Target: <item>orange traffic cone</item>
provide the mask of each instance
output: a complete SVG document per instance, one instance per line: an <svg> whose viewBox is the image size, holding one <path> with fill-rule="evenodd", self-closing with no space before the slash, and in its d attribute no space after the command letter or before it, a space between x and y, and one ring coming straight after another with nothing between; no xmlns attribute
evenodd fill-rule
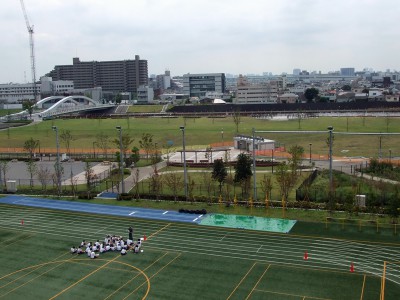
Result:
<svg viewBox="0 0 400 300"><path fill-rule="evenodd" d="M303 258L304 260L308 260L308 254L306 250L304 253L304 257Z"/></svg>
<svg viewBox="0 0 400 300"><path fill-rule="evenodd" d="M146 241L147 239L146 235L144 234L143 240Z"/></svg>
<svg viewBox="0 0 400 300"><path fill-rule="evenodd" d="M350 267L350 272L352 272L353 274L354 270L354 265L352 261Z"/></svg>
<svg viewBox="0 0 400 300"><path fill-rule="evenodd" d="M24 219L21 219L21 225L24 225Z"/></svg>

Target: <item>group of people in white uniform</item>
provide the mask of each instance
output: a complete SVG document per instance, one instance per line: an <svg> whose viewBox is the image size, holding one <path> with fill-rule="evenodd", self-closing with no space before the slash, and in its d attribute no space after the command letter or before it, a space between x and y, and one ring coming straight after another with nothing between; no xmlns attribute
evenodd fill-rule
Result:
<svg viewBox="0 0 400 300"><path fill-rule="evenodd" d="M111 251L116 252L120 252L121 255L126 255L128 251L132 251L134 253L139 253L144 251L141 249L144 238L138 238L135 243L131 234L129 234L129 238L125 240L122 236L112 235L107 235L102 242L98 240L93 243L89 241L87 243L84 239L78 247L72 246L70 250L71 254L86 254L89 258L93 259L97 258L101 254Z"/></svg>

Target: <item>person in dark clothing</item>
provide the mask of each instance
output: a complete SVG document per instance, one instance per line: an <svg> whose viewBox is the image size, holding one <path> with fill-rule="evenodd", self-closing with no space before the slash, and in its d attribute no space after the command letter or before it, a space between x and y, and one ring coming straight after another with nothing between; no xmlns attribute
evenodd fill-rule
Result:
<svg viewBox="0 0 400 300"><path fill-rule="evenodd" d="M133 229L131 226L128 228L129 234L129 239L132 240L133 240Z"/></svg>

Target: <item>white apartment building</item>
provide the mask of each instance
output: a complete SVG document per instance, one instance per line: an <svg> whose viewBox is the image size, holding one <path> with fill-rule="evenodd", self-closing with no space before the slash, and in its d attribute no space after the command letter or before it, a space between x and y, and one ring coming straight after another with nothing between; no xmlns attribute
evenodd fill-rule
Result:
<svg viewBox="0 0 400 300"><path fill-rule="evenodd" d="M74 89L74 85L73 81L67 80L52 81L52 77L41 77L41 93L46 94L54 94L73 91L72 90Z"/></svg>
<svg viewBox="0 0 400 300"><path fill-rule="evenodd" d="M10 83L8 84L0 84L0 102L21 104L24 100L34 100L34 85L31 83L22 84ZM37 95L45 94L50 95L71 91L74 89L74 85L72 81L52 81L52 77L41 77L41 82L36 84L36 89Z"/></svg>
<svg viewBox="0 0 400 300"><path fill-rule="evenodd" d="M12 83L7 84L0 84L0 102L9 103L20 104L26 100L35 100L34 93L34 85L31 83L22 84ZM40 84L36 84L36 94L40 96Z"/></svg>
<svg viewBox="0 0 400 300"><path fill-rule="evenodd" d="M281 90L282 82L278 80L258 83L249 83L247 77L239 75L237 83L237 88L236 99L235 103L240 104L257 104L264 103L268 104L277 103L278 95Z"/></svg>
<svg viewBox="0 0 400 300"><path fill-rule="evenodd" d="M137 103L140 104L145 104L152 103L154 99L154 89L148 86L142 85L137 88Z"/></svg>

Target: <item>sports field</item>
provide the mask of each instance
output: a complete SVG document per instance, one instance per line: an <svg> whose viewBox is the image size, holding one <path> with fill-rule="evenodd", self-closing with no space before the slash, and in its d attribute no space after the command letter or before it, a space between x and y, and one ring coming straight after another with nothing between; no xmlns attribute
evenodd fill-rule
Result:
<svg viewBox="0 0 400 300"><path fill-rule="evenodd" d="M400 299L400 268L395 262L400 261L400 248L398 244L355 241L348 240L216 227L129 218L96 214L88 214L0 204L0 299L379 299L382 290L386 299ZM108 252L93 260L83 255L70 255L69 250L72 245L78 245L83 239L94 241L110 234L127 236L127 228L133 225L135 238L147 236L143 246L144 253L122 256L118 253ZM384 261L391 261L387 265L383 287L381 279ZM351 262L354 266L354 272L350 272Z"/></svg>

